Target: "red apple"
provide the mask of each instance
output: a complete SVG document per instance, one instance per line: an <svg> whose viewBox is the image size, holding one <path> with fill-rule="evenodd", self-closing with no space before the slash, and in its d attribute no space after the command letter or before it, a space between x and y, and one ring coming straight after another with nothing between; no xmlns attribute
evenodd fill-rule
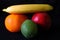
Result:
<svg viewBox="0 0 60 40"><path fill-rule="evenodd" d="M46 13L37 13L33 15L32 20L33 21L37 24L38 24L44 29L49 29L51 25L51 21L50 16Z"/></svg>

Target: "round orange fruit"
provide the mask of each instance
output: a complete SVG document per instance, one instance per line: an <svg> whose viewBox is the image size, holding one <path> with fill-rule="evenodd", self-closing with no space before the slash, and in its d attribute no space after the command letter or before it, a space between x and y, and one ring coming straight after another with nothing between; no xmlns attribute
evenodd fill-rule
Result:
<svg viewBox="0 0 60 40"><path fill-rule="evenodd" d="M21 28L21 24L28 18L24 15L8 15L5 20L5 26L8 31L13 32L19 32Z"/></svg>

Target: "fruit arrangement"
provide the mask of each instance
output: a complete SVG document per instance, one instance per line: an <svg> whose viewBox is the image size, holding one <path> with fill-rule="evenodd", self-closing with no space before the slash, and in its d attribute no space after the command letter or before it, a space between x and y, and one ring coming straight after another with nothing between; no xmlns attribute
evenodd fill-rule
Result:
<svg viewBox="0 0 60 40"><path fill-rule="evenodd" d="M41 27L45 30L49 30L49 29L51 26L51 21L50 17L46 12L54 9L53 8L51 5L47 4L24 4L22 5L14 5L10 6L6 9L3 9L4 12L8 12L10 15L7 16L5 20L5 25L6 29L10 32L17 32L21 31L22 35L24 35L24 37L29 38L31 38L37 35L38 31L38 27L37 24L41 26L39 27ZM31 19L28 19L30 18L25 15L30 13L34 13Z"/></svg>

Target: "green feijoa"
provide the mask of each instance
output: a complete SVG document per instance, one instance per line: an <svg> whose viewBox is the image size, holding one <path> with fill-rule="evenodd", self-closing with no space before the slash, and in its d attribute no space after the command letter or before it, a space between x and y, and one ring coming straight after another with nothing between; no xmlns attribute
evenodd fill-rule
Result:
<svg viewBox="0 0 60 40"><path fill-rule="evenodd" d="M33 22L30 20L28 19L24 21L21 27L21 33L25 36L23 37L30 38L34 38L32 37L36 36L37 32L37 25Z"/></svg>

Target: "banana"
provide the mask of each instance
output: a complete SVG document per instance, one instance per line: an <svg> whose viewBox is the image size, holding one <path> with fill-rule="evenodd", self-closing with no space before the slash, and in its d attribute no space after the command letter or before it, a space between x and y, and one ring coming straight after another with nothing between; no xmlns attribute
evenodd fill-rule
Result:
<svg viewBox="0 0 60 40"><path fill-rule="evenodd" d="M35 12L39 12L43 11L41 12L45 11L49 11L53 9L53 7L51 5L47 4L25 4L21 5L16 5L10 6L7 8L2 10L9 13L18 13L22 14Z"/></svg>

